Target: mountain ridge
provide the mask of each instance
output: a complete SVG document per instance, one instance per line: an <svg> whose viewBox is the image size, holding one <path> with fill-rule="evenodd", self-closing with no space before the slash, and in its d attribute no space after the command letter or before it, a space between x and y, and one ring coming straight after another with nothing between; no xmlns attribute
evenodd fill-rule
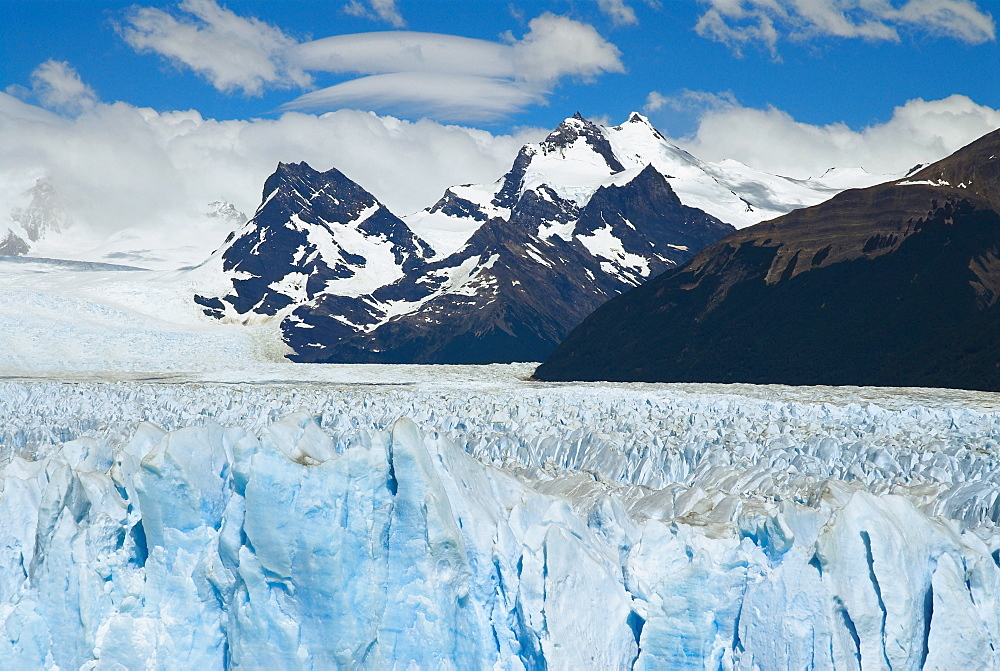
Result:
<svg viewBox="0 0 1000 671"><path fill-rule="evenodd" d="M1000 216L995 205L1000 200L1000 131L996 131L906 178L859 190L845 191L826 202L734 233L697 253L689 262L602 306L569 335L534 375L541 380L611 380L957 387L1000 391L1000 310ZM611 353L602 352L612 338L621 345Z"/></svg>
<svg viewBox="0 0 1000 671"><path fill-rule="evenodd" d="M662 172L650 163L627 168L619 161L604 128L577 115L564 121L541 144L524 146L508 172L491 187L453 186L427 213L450 218L465 239L441 246L391 213L368 192L335 169L321 173L304 164L281 164L265 184L261 205L253 219L228 240L213 262L232 289L198 294L195 299L209 316L230 320L281 319L282 334L296 361L467 363L539 360L574 326L603 301L677 264L734 228L701 210L683 204ZM656 132L642 119L645 134Z"/></svg>

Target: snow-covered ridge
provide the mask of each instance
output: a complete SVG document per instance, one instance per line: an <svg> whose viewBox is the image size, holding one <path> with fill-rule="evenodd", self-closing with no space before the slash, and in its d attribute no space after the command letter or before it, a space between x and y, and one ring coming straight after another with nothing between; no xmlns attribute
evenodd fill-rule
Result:
<svg viewBox="0 0 1000 671"><path fill-rule="evenodd" d="M809 179L794 179L767 173L730 159L715 163L702 161L667 140L643 115L633 112L625 123L607 127L576 116L567 119L543 142L524 146L511 171L491 185L467 185L450 189L436 205L402 218L442 256L458 250L488 217L508 218L513 204L527 192L549 189L560 198L583 208L599 187L624 184L649 164L664 176L683 204L702 210L739 229L826 200L844 189L870 186L893 177L868 173L860 168L833 168L821 176Z"/></svg>
<svg viewBox="0 0 1000 671"><path fill-rule="evenodd" d="M240 666L307 668L320 664L445 668L716 668L990 668L999 664L1000 415L948 403L934 407L900 401L896 410L869 404L823 402L838 391L797 391L797 402L774 397L774 390L693 392L690 386L435 384L392 386L66 384L0 382L0 414L12 418L0 435L0 553L1 657L16 667Z"/></svg>

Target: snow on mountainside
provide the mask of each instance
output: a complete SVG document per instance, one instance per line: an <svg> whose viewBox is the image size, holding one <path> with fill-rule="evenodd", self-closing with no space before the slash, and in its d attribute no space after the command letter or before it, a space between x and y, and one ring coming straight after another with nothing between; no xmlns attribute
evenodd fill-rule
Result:
<svg viewBox="0 0 1000 671"><path fill-rule="evenodd" d="M23 195L29 199L25 206L12 208L7 225L0 221L0 256L23 256L88 262L132 265L159 270L173 270L198 263L207 256L222 237L246 222L247 217L230 203L223 201L209 202L202 212L187 219L173 221L167 226L156 228L146 224L140 211L136 224L110 234L89 228L74 221L72 205L66 202L54 184L45 179L40 179Z"/></svg>
<svg viewBox="0 0 1000 671"><path fill-rule="evenodd" d="M38 246L39 241L57 235L65 230L69 223L66 209L52 184L44 179L38 179L33 187L25 195L31 199L26 207L13 209L10 213L10 221L5 232L0 231L0 255L21 255Z"/></svg>
<svg viewBox="0 0 1000 671"><path fill-rule="evenodd" d="M450 188L436 205L403 218L440 253L446 254L458 249L485 220L496 217L507 218L514 203L525 193L545 185L559 196L582 207L599 187L610 185L632 171L650 165L663 175L685 206L696 207L739 229L824 200L845 189L869 186L889 178L859 169L833 170L818 178L803 180L774 176L729 159L716 164L703 162L666 140L642 115L634 112L624 124L607 128L576 115L568 120L544 142L523 147L510 172L492 185L467 185Z"/></svg>
<svg viewBox="0 0 1000 671"><path fill-rule="evenodd" d="M699 252L691 262L599 307L535 373L542 380L700 381L846 385L941 386L1000 391L1000 160L1000 129L899 181L846 191L825 202L737 232ZM620 346L608 350L611 339Z"/></svg>
<svg viewBox="0 0 1000 671"><path fill-rule="evenodd" d="M543 357L569 329L603 301L684 260L691 252L733 230L704 213L682 205L656 170L646 169L621 186L602 187L582 210L544 188L524 194L513 208L509 220L489 219L468 241L462 249L364 297L336 299L301 305L282 326L286 341L296 350L298 361L361 362L478 363L531 360Z"/></svg>
<svg viewBox="0 0 1000 671"><path fill-rule="evenodd" d="M274 315L284 309L331 294L339 296L364 295L422 265L431 254L430 248L366 191L334 168L321 174L304 163L280 165L264 186L262 202L255 215L243 228L230 235L223 246L207 264L211 267L221 263L222 271L232 278L232 292L220 298L195 298L214 316L239 315L251 312L262 315Z"/></svg>
<svg viewBox="0 0 1000 671"><path fill-rule="evenodd" d="M482 363L542 359L567 332L602 302L685 260L688 256L734 229L714 217L682 203L658 168L635 161L628 169L618 160L603 128L578 116L566 120L539 145L526 145L485 206L467 199L488 193L479 187L453 187L427 215L445 223L442 236L417 226L435 248L433 256L399 219L365 233L372 212L391 217L371 195L336 171L321 174L301 164L294 184L283 176L285 165L269 180L259 212L219 256L234 288L219 295L201 294L196 299L211 316L252 321L281 312L283 336L301 361ZM333 201L349 211L330 227L335 215L324 213ZM377 232L375 247L349 243L354 239L372 239ZM312 235L324 235L328 244L304 243ZM394 264L378 260L395 252ZM303 211L314 217L303 224ZM318 262L337 269L317 269Z"/></svg>
<svg viewBox="0 0 1000 671"><path fill-rule="evenodd" d="M1000 513L1000 424L995 395L918 391L665 386L551 386L472 380L381 386L366 373L367 385L64 384L51 382L0 382L0 513L0 658L11 668L320 668L730 668L735 669L994 668L1000 665Z"/></svg>

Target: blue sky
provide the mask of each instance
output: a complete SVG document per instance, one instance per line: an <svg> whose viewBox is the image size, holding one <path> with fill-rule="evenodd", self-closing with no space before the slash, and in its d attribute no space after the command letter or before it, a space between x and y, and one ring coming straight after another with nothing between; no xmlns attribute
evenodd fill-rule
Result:
<svg viewBox="0 0 1000 671"><path fill-rule="evenodd" d="M888 120L894 107L914 98L933 100L959 93L982 105L1000 108L1000 53L989 1L923 0L924 10L907 19L861 10L861 0L841 4L856 5L839 26L822 24L794 6L823 5L821 1L782 2L790 13L753 12L754 0L742 3L750 12L745 18L723 17L725 33L707 28L713 5L740 4L692 0L559 0L551 2L489 2L405 0L374 3L302 0L259 1L232 0L220 4L238 18L259 20L296 42L390 30L444 34L508 45L531 32L531 21L546 14L593 29L613 57L598 55L576 73L571 62L537 87L541 92L518 109L498 109L495 114L426 109L405 99L398 102L373 94L311 109L316 113L345 106L372 109L404 117L424 115L504 131L516 126L550 127L575 111L616 121L643 107L665 131L678 135L692 132L699 113L718 95L752 109L773 106L808 124L844 123L856 129ZM163 111L194 108L207 117L222 119L270 117L304 93L358 78L355 73L304 72L312 81L303 85L285 76L249 92L238 85L224 91L164 47L137 47L126 38L142 7L171 16L181 25L200 27L203 41L211 42L210 23L197 16L198 3L61 0L5 0L0 5L0 86L29 86L33 70L49 59L68 63L103 102L122 101ZM667 100L658 107L647 104L653 91ZM773 37L761 30L761 17L773 26ZM897 9L922 2L883 2ZM454 59L468 58L468 53L456 47Z"/></svg>
<svg viewBox="0 0 1000 671"><path fill-rule="evenodd" d="M137 224L164 228L203 217L206 203L225 199L251 214L259 201L261 186L278 161L306 161L318 169L339 168L401 215L430 205L452 184L492 182L506 171L522 143L536 141L574 111L603 122L621 123L633 109L644 113L677 144L708 162L733 159L773 173L808 179L832 167L857 167L887 175L942 157L1000 125L1000 53L996 33L997 0L450 0L135 0L0 0L0 232L11 212L30 203L32 185L43 179L59 192L71 219L109 233Z"/></svg>

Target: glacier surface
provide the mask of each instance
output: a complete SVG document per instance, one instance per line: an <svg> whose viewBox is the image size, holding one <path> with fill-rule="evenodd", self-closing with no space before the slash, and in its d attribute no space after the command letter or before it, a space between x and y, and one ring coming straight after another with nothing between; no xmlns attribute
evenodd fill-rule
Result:
<svg viewBox="0 0 1000 671"><path fill-rule="evenodd" d="M304 668L605 669L704 668L971 669L1000 667L1000 486L1000 403L996 395L958 392L695 385L549 385L519 381L521 367L487 367L478 379L462 368L329 367L340 380L235 385L224 381L84 383L31 380L0 380L0 657L4 668Z"/></svg>

